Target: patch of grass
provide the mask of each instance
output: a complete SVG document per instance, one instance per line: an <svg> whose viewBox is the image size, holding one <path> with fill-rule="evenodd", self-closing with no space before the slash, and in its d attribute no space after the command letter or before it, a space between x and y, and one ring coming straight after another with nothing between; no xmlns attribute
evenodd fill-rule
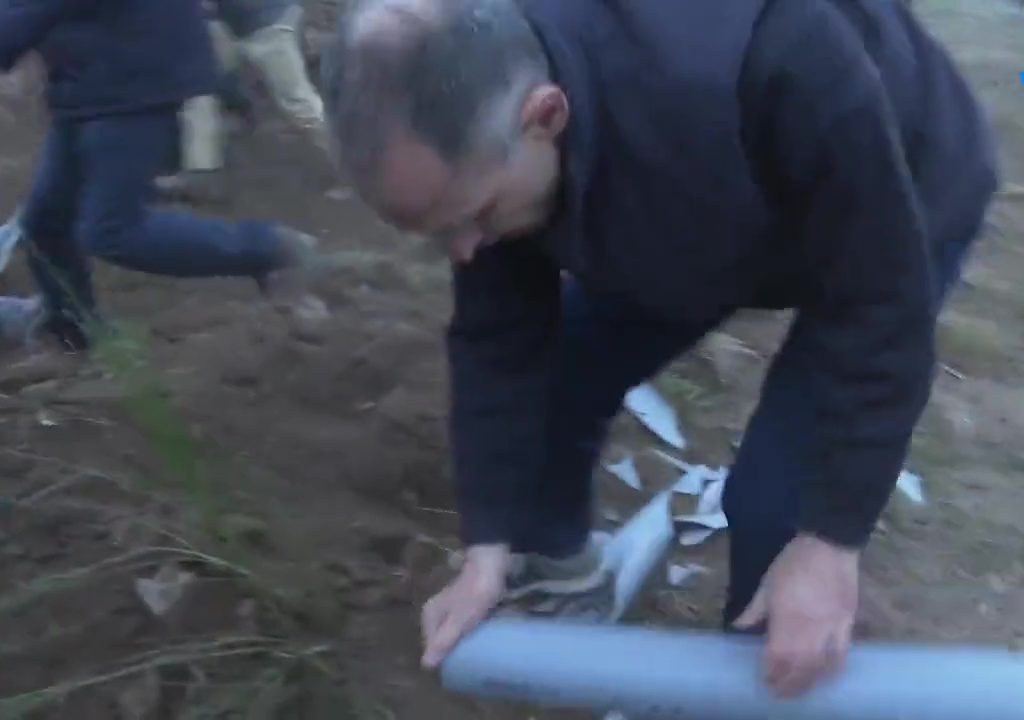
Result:
<svg viewBox="0 0 1024 720"><path fill-rule="evenodd" d="M171 406L167 398L169 394L159 374L149 362L147 337L139 327L121 326L114 332L92 333L95 338L93 354L98 363L123 386L125 410L138 425L161 460L168 475L180 491L184 493L193 507L199 509L204 527L208 531L215 531L221 511L220 497L215 485L204 470L200 452L184 421Z"/></svg>
<svg viewBox="0 0 1024 720"><path fill-rule="evenodd" d="M168 531L164 522L144 513L135 520L142 526L151 527L166 545L132 549L87 566L39 576L0 595L0 622L37 607L45 608L48 601L61 594L86 595L92 588L150 573L170 560L203 568L240 585L243 595L257 599L261 628L272 627L274 636L216 637L173 645L165 644L22 694L0 698L0 720L28 718L57 707L79 692L113 692L124 685L140 685L151 676L156 677L156 693L167 687L168 674L191 674L176 716L193 720L235 717L253 718L320 717L344 720L374 716L356 712L331 642L324 645L290 638L308 637L308 629L300 632L298 618L309 616L293 599L303 588L282 588L261 571L259 558L250 552L248 540L263 524L239 522L246 516L225 513L229 505L226 486L211 472L210 451L194 439L184 418L172 407L164 380L149 359L147 334L137 327L122 327L93 334L93 358L122 387L126 414L135 422L161 462L164 480L142 479L135 490L146 495L168 490L188 521ZM31 658L34 648L48 639L36 637L33 642L0 648L8 660L16 661L19 655ZM20 504L29 513L55 500L57 489ZM76 628L56 627L49 639L74 634ZM311 704L323 705L322 711L305 711ZM198 547L216 548L209 553Z"/></svg>

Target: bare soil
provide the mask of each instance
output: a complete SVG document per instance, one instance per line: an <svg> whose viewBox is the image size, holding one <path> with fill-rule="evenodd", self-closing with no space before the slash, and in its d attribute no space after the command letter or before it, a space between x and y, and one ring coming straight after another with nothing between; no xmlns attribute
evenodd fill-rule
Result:
<svg viewBox="0 0 1024 720"><path fill-rule="evenodd" d="M358 720L552 718L572 715L479 703L446 695L418 666L418 606L447 575L457 544L444 429L446 380L440 337L449 305L446 265L429 250L399 238L351 200L329 196L331 170L267 107L257 128L234 146L232 218L271 217L318 235L343 263L319 288L332 313L324 323L298 322L277 315L248 282L174 281L97 267L104 308L126 325L126 335L85 364L69 368L17 354L4 355L0 370L0 718L353 718ZM873 637L982 641L1019 646L1024 640L1024 338L1024 46L1020 42L1024 11L1013 0L928 0L914 5L962 61L1000 131L1007 184L991 215L986 234L942 323L942 370L909 466L924 477L925 507L895 496L867 556L862 629ZM739 318L656 381L679 410L695 461L726 464L756 396L760 376L784 329L785 317L752 313ZM23 197L45 121L32 65L0 82L0 210L8 211ZM645 603L640 620L711 627L717 620L725 576L724 535L676 559L708 564L713 572L686 590L661 588ZM183 589L182 597L158 617L141 600L135 584L162 571ZM624 516L645 498L602 473L602 506ZM653 443L631 419L623 418L613 446L642 451ZM333 10L328 1L311 8L311 47L321 38ZM26 291L31 287L18 261L0 291ZM658 465L642 457L643 476L652 486L664 479Z"/></svg>

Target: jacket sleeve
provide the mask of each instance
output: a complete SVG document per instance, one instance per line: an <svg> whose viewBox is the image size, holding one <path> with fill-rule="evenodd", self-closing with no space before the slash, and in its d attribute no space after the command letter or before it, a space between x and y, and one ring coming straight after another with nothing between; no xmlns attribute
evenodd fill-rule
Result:
<svg viewBox="0 0 1024 720"><path fill-rule="evenodd" d="M556 266L545 256L536 241L524 238L495 244L480 251L470 264L457 267L454 272L454 316L447 336L451 378L451 436L457 496L465 544L515 543L517 530L529 516L543 461L545 408L552 353L560 310L560 276Z"/></svg>
<svg viewBox="0 0 1024 720"><path fill-rule="evenodd" d="M760 133L775 174L770 190L777 193L789 217L813 290L801 306L793 330L807 355L816 415L814 446L817 454L816 473L805 479L800 496L800 530L850 548L866 543L901 471L914 427L927 400L933 374L935 316L931 258L915 188L906 163L896 121L878 73L852 28L827 11L804 15L805 33L793 22L755 62L763 63Z"/></svg>
<svg viewBox="0 0 1024 720"><path fill-rule="evenodd" d="M56 23L60 20L68 5L69 0L0 0L0 70L9 71L22 56L37 46Z"/></svg>

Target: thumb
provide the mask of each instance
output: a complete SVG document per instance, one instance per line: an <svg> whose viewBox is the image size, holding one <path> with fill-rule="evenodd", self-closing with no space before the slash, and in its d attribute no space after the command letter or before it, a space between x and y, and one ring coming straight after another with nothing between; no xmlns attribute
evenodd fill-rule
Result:
<svg viewBox="0 0 1024 720"><path fill-rule="evenodd" d="M741 630L749 630L754 628L766 620L767 616L767 609L766 594L762 585L758 590L750 603L744 611L733 623L734 627Z"/></svg>
<svg viewBox="0 0 1024 720"><path fill-rule="evenodd" d="M459 641L466 630L466 621L455 613L449 612L437 628L432 637L428 639L422 660L422 665L427 669L433 670L439 666Z"/></svg>

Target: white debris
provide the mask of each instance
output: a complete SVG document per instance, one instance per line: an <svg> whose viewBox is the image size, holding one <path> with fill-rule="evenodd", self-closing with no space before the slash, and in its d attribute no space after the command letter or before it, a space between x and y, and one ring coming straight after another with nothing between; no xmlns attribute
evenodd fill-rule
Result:
<svg viewBox="0 0 1024 720"><path fill-rule="evenodd" d="M621 513L615 508L609 508L602 509L601 515L604 520L617 524L621 523L622 519Z"/></svg>
<svg viewBox="0 0 1024 720"><path fill-rule="evenodd" d="M669 445L681 450L685 448L686 442L679 429L675 411L654 387L648 383L644 383L630 390L625 397L625 407L643 424L652 432Z"/></svg>
<svg viewBox="0 0 1024 720"><path fill-rule="evenodd" d="M153 578L140 578L135 581L136 592L153 614L158 617L162 617L182 599L187 588L195 581L196 577L193 573L182 570L176 563L171 563L161 568Z"/></svg>
<svg viewBox="0 0 1024 720"><path fill-rule="evenodd" d="M689 471L693 466L693 465L677 458L659 449L653 449L653 454L673 466L684 471Z"/></svg>
<svg viewBox="0 0 1024 720"><path fill-rule="evenodd" d="M617 711L610 711L604 716L603 720L629 720L626 715L621 712L616 710Z"/></svg>
<svg viewBox="0 0 1024 720"><path fill-rule="evenodd" d="M680 533L679 540L681 545L685 547L691 547L702 544L714 534L715 529L699 528L695 528L690 530L686 530Z"/></svg>
<svg viewBox="0 0 1024 720"><path fill-rule="evenodd" d="M712 473L712 478L703 488L694 513L674 517L676 525L687 525L695 527L685 529L680 535L680 543L685 546L693 546L703 542L713 535L715 531L728 528L728 522L722 507L722 500L726 479L726 474L723 468Z"/></svg>
<svg viewBox="0 0 1024 720"><path fill-rule="evenodd" d="M617 622L630 606L655 568L663 561L674 536L670 505L671 492L662 492L655 497L603 544L602 572L611 572L615 575L614 606L607 621Z"/></svg>
<svg viewBox="0 0 1024 720"><path fill-rule="evenodd" d="M711 468L705 465L692 465L680 479L673 488L673 492L701 496L702 509L697 512L712 512L716 506L720 505L721 491L727 477L727 472L725 468Z"/></svg>
<svg viewBox="0 0 1024 720"><path fill-rule="evenodd" d="M728 527L727 519L723 511L713 512L715 513L701 514L693 514L676 516L675 520L678 524L694 526L714 531L724 529Z"/></svg>
<svg viewBox="0 0 1024 720"><path fill-rule="evenodd" d="M16 212L6 223L0 226L0 271L3 271L9 263L15 248L21 241L23 237L23 233L20 221L20 212Z"/></svg>
<svg viewBox="0 0 1024 720"><path fill-rule="evenodd" d="M710 572L708 568L702 565L696 564L688 564L684 565L672 564L667 569L667 581L670 586L677 588L683 587L695 576L707 574Z"/></svg>
<svg viewBox="0 0 1024 720"><path fill-rule="evenodd" d="M897 483L897 488L908 498L915 504L923 505L926 501L924 496L921 477L917 475L905 470L900 473Z"/></svg>
<svg viewBox="0 0 1024 720"><path fill-rule="evenodd" d="M55 427L59 425L59 423L55 418L52 413L46 410L41 410L37 413L36 418L37 422L43 427Z"/></svg>
<svg viewBox="0 0 1024 720"><path fill-rule="evenodd" d="M605 463L604 468L613 475L621 480L630 487L636 490L642 490L642 485L635 464L634 459L632 454L627 454L620 461L613 463Z"/></svg>

